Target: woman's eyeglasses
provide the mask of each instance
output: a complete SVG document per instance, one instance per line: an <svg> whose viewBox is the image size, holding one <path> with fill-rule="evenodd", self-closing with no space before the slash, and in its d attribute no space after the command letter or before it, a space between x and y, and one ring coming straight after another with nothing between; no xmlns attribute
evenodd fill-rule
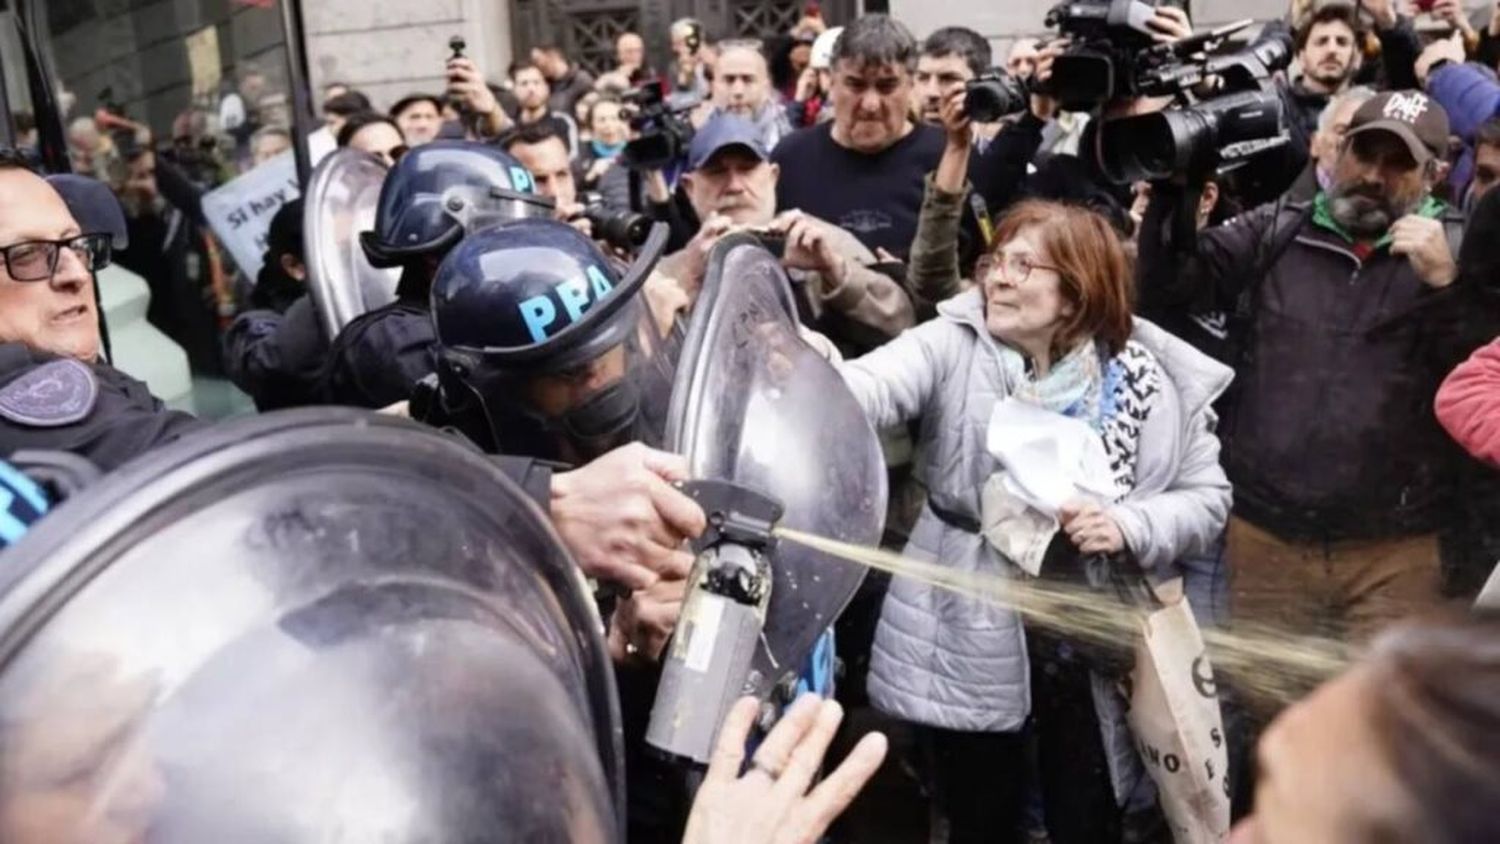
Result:
<svg viewBox="0 0 1500 844"><path fill-rule="evenodd" d="M6 270L11 279L18 281L49 281L55 273L63 248L71 249L92 273L109 265L111 255L110 236L106 234L85 234L76 237L59 240L39 240L25 241L0 248Z"/></svg>
<svg viewBox="0 0 1500 844"><path fill-rule="evenodd" d="M1061 270L1057 267L1037 262L1025 255L1009 254L996 255L986 254L980 258L976 265L975 277L982 281L1006 279L1017 285L1026 284L1033 270L1038 269L1049 270L1061 274Z"/></svg>

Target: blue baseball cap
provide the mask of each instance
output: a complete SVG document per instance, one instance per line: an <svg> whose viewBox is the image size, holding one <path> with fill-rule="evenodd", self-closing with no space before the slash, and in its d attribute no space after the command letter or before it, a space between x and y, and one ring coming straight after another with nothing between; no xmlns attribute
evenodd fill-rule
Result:
<svg viewBox="0 0 1500 844"><path fill-rule="evenodd" d="M732 146L743 147L761 161L769 160L769 154L759 137L759 132L753 124L744 118L733 114L719 113L707 121L694 136L688 151L688 170L693 171L698 169L721 151Z"/></svg>

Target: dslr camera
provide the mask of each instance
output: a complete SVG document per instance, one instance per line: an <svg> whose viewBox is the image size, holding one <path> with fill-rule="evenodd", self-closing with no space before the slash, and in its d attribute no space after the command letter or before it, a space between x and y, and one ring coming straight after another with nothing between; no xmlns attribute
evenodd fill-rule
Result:
<svg viewBox="0 0 1500 844"><path fill-rule="evenodd" d="M697 97L669 97L659 79L644 83L623 97L624 101L637 109L629 124L639 135L627 143L622 153L622 163L634 170L654 170L665 169L673 162L683 157L694 135L694 130L687 116L700 103Z"/></svg>
<svg viewBox="0 0 1500 844"><path fill-rule="evenodd" d="M995 68L967 82L965 86L964 113L972 120L979 123L992 123L1027 109L1029 105L1029 91L1025 83Z"/></svg>
<svg viewBox="0 0 1500 844"><path fill-rule="evenodd" d="M585 198L585 207L574 219L581 218L589 220L594 237L621 251L634 253L647 241L652 225L652 220L644 215L627 210L617 210L606 207L598 194L587 194Z"/></svg>

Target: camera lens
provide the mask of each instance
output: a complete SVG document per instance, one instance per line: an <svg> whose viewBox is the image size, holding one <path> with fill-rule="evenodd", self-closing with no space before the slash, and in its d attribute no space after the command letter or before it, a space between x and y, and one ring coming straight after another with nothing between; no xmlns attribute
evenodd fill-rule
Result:
<svg viewBox="0 0 1500 844"><path fill-rule="evenodd" d="M966 85L964 108L966 114L971 120L981 123L991 123L1024 110L1028 105L1026 93L1021 84L1006 74L990 73L970 81Z"/></svg>

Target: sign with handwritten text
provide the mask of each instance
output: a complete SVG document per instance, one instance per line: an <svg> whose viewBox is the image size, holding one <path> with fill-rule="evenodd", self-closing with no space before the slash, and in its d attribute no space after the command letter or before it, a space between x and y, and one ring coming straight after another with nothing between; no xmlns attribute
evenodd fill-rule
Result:
<svg viewBox="0 0 1500 844"><path fill-rule="evenodd" d="M203 211L211 228L231 254L235 262L250 281L255 280L262 265L272 217L282 206L300 195L292 152L282 153L227 183L205 194L202 200Z"/></svg>

